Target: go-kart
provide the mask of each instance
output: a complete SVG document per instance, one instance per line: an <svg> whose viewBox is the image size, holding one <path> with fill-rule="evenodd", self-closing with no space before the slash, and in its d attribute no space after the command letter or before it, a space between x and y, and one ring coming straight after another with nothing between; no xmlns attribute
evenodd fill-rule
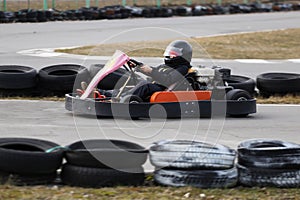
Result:
<svg viewBox="0 0 300 200"><path fill-rule="evenodd" d="M71 94L66 94L65 103L65 108L75 114L88 115L93 115L99 117L114 117L137 118L161 117L166 118L201 117L207 118L217 116L222 116L245 117L256 112L256 100L246 91L239 89L235 89L224 84L222 76L226 75L226 70L220 68L192 67L187 75L183 79L183 80L165 91L156 92L151 96L147 102L142 101L139 97L131 95L121 95L135 85L128 85L128 83L136 82L137 79L138 67L140 63L130 58L125 54L117 50L114 55L98 73L93 78L89 84ZM122 86L117 88L116 95L108 97L100 93L101 85L101 81L108 77L123 66L129 74ZM111 84L116 85L113 81Z"/></svg>

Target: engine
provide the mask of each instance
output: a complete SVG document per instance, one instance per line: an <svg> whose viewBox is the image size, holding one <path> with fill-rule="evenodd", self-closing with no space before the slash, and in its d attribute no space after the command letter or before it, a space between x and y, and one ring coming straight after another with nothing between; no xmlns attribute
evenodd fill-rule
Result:
<svg viewBox="0 0 300 200"><path fill-rule="evenodd" d="M230 69L220 67L216 66L210 68L208 67L203 66L199 66L191 69L193 70L192 75L194 80L193 87L196 90L212 90L217 87L224 86L224 81L222 80L226 77L230 76Z"/></svg>

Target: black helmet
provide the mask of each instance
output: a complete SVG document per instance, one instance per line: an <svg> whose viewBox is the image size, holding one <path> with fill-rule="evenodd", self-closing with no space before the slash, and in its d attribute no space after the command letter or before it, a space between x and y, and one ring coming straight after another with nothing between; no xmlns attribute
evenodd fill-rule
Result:
<svg viewBox="0 0 300 200"><path fill-rule="evenodd" d="M164 53L165 58L168 59L173 56L177 57L181 57L182 58L189 63L191 62L192 56L192 47L187 41L181 40L176 40L172 42L171 42L167 47Z"/></svg>

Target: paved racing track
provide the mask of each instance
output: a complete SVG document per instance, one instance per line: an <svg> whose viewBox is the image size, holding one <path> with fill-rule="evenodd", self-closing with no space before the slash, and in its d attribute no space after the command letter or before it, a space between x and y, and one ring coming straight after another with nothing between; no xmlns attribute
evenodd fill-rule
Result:
<svg viewBox="0 0 300 200"><path fill-rule="evenodd" d="M174 119L170 120L156 119L145 119L134 121L123 119L102 119L98 120L92 117L74 116L64 109L64 102L0 100L0 127L1 137L31 137L51 140L62 145L66 145L81 139L96 138L108 138L129 140L148 147L152 142L164 139L174 139L203 140L227 145L234 148L243 140L253 138L267 138L280 139L300 143L299 125L300 105L258 105L258 113L245 118L191 119ZM291 28L299 28L300 12L282 12L280 13L212 16L198 17L179 17L160 19L136 19L68 22L53 22L29 24L0 24L0 64L19 64L32 66L38 69L47 65L61 63L79 63L87 66L91 63L106 62L103 58L89 60L81 57L71 57L63 55L47 53L43 51L31 51L35 49L65 47L100 43L112 36L127 30L130 35L124 33L107 42L159 39L178 37L177 31L182 33L189 37L196 36L205 36L241 32ZM231 68L234 74L239 74L254 77L262 72L271 71L285 71L300 73L299 60L274 61L248 60L223 61L219 60L197 60L195 64L214 64ZM158 64L161 60L144 58L143 61L152 64ZM141 35L142 28L150 34ZM146 169L151 170L151 166L147 162ZM159 28L144 28L149 27L161 27ZM168 34L164 34L167 29Z"/></svg>

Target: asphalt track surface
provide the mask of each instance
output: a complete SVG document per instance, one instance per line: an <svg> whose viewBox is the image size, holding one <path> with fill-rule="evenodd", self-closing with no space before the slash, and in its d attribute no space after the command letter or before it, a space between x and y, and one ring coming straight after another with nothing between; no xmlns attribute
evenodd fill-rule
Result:
<svg viewBox="0 0 300 200"><path fill-rule="evenodd" d="M257 105L257 113L245 118L179 119L144 119L133 121L126 119L97 119L93 117L76 116L64 109L64 102L38 101L0 100L0 127L1 137L29 137L50 140L62 145L67 145L79 140L94 138L119 139L131 141L148 147L154 142L166 139L176 139L199 140L227 145L235 149L242 140L258 138L280 139L300 143L299 126L300 105ZM194 17L179 17L160 19L136 19L68 22L54 22L30 24L0 24L0 64L19 64L32 66L38 69L48 65L60 63L79 63L88 67L90 63L104 63L106 58L97 58L75 57L63 55L42 53L43 51L32 51L32 49L43 49L84 45L115 42L143 40L166 39L175 38L183 34L188 37L213 35L290 28L299 28L300 12L279 13ZM231 68L234 74L246 75L254 78L260 73L268 71L279 71L300 73L299 60L272 61L252 60L198 60L194 63L208 65L215 64ZM142 61L152 64L157 64L162 61L158 59L143 58ZM148 162L145 170L153 170Z"/></svg>

